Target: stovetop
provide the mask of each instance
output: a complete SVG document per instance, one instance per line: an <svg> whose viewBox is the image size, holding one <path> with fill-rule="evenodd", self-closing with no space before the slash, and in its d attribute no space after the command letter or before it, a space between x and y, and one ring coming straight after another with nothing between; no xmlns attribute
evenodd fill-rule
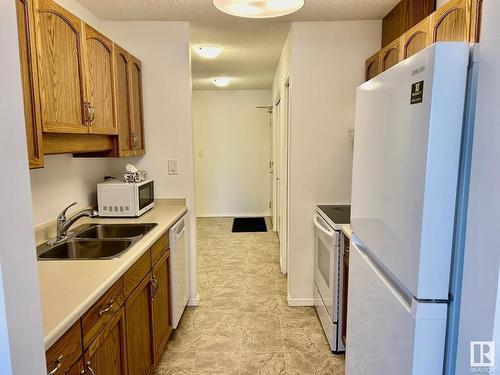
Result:
<svg viewBox="0 0 500 375"><path fill-rule="evenodd" d="M351 205L317 205L318 209L322 212L319 212L323 214L330 220L331 224L335 226L339 224L350 224L350 217Z"/></svg>

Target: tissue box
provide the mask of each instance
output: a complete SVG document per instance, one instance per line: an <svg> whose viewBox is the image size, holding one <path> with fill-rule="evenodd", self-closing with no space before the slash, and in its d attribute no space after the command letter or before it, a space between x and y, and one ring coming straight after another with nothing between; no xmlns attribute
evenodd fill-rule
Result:
<svg viewBox="0 0 500 375"><path fill-rule="evenodd" d="M136 172L124 172L124 181L128 183L137 183L146 180L147 176L147 174L145 170L140 170Z"/></svg>

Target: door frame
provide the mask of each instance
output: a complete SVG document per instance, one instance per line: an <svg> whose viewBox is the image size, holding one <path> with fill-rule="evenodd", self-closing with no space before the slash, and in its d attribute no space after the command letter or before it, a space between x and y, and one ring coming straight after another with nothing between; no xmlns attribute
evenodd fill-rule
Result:
<svg viewBox="0 0 500 375"><path fill-rule="evenodd" d="M291 82L290 75L286 75L282 87L283 92L282 99L282 115L280 115L279 143L280 147L279 152L279 166L280 170L279 181L279 208L280 210L279 217L280 257L280 264L282 273L288 274L289 228L289 194L290 134L290 112L291 108L290 104Z"/></svg>

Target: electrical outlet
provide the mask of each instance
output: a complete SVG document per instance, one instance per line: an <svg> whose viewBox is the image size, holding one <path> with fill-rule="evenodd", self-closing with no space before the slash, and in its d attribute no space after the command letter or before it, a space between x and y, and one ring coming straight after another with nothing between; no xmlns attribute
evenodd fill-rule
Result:
<svg viewBox="0 0 500 375"><path fill-rule="evenodd" d="M168 159L168 175L178 175L178 160L174 159L170 159L169 161Z"/></svg>

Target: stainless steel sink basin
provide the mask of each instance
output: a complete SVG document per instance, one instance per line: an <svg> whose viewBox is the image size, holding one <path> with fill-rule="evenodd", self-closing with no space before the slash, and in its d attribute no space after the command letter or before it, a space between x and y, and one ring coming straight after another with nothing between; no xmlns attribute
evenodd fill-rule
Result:
<svg viewBox="0 0 500 375"><path fill-rule="evenodd" d="M144 223L142 224L86 224L78 227L68 233L68 237L55 243L48 242L37 247L38 260L69 260L110 259L117 258L158 224L154 223Z"/></svg>
<svg viewBox="0 0 500 375"><path fill-rule="evenodd" d="M51 246L49 245L42 245L39 250L38 258L46 260L77 259L110 259L118 257L122 253L129 248L133 241L129 239L101 240L91 239L70 239L63 242Z"/></svg>
<svg viewBox="0 0 500 375"><path fill-rule="evenodd" d="M145 224L100 224L88 226L89 225L81 226L75 230L76 238L99 239L113 239L134 238L141 237L150 231L157 224L153 223L149 223ZM80 230L81 227L87 227L87 229Z"/></svg>

